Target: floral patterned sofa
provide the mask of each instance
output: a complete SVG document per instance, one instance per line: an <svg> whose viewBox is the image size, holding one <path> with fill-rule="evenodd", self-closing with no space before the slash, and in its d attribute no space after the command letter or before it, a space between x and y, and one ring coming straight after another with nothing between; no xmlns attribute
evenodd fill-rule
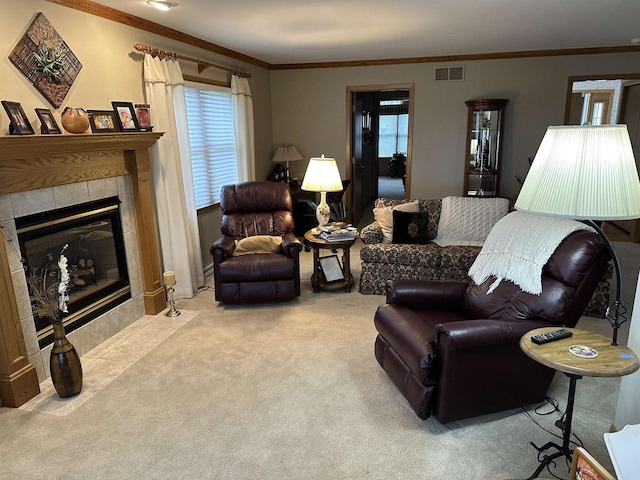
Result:
<svg viewBox="0 0 640 480"><path fill-rule="evenodd" d="M420 279L463 280L468 279L467 273L482 247L453 245L441 247L431 241L437 236L442 204L442 199L418 199L420 212L427 212L427 237L429 242L425 244L402 244L384 243L381 229L375 221L362 229L360 235L363 245L360 251L361 265L361 272L359 290L362 294L385 294L386 281L394 279ZM583 314L603 319L609 302L609 281L611 270L600 283ZM389 207L417 200L397 200L378 198L373 208Z"/></svg>

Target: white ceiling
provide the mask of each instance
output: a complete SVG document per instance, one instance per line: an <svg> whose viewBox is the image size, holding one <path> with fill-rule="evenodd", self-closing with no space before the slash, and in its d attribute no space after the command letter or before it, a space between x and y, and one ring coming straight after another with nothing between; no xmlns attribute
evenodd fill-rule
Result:
<svg viewBox="0 0 640 480"><path fill-rule="evenodd" d="M164 13L146 4L144 0L95 0L99 3L175 29L271 64L372 60L466 54L592 47L629 46L632 38L640 37L640 0L176 0L180 5Z"/></svg>

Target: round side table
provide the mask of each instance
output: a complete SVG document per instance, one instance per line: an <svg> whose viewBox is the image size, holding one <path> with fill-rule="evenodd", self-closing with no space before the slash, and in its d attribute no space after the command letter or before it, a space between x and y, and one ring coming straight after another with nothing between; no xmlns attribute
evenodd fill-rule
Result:
<svg viewBox="0 0 640 480"><path fill-rule="evenodd" d="M304 237L313 253L313 272L311 281L314 293L318 293L320 289L329 290L338 290L344 288L345 292L350 292L353 284L353 278L350 268L350 247L354 244L356 239L341 241L328 241L313 235L310 230L305 233ZM325 279L320 261L320 249L328 249L333 250L342 249L343 253L342 264L343 280L339 280L328 282Z"/></svg>
<svg viewBox="0 0 640 480"><path fill-rule="evenodd" d="M635 372L640 368L640 363L634 352L626 346L612 345L610 338L596 333L574 328L567 328L574 336L540 345L533 343L530 337L538 334L545 333L559 329L559 327L543 327L528 332L522 336L519 343L523 352L532 359L546 366L562 372L570 379L569 390L565 417L559 421L563 432L563 444L559 445L553 442L549 442L541 447L533 446L540 453L550 448L554 448L558 451L550 455L545 455L542 461L530 479L536 478L546 466L552 463L554 459L565 456L570 462L572 457L572 450L570 446L571 427L577 380L584 376L603 377L619 377ZM594 358L581 358L570 353L568 348L573 345L585 345L593 348L598 351L598 356Z"/></svg>

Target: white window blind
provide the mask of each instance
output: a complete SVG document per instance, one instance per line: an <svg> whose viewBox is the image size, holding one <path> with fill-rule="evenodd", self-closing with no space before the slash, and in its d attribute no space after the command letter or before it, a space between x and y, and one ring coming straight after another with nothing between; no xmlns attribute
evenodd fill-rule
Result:
<svg viewBox="0 0 640 480"><path fill-rule="evenodd" d="M229 88L186 82L185 87L185 92L194 187L197 209L219 203L220 199L220 190L223 185L238 183L238 173L233 126L231 95Z"/></svg>

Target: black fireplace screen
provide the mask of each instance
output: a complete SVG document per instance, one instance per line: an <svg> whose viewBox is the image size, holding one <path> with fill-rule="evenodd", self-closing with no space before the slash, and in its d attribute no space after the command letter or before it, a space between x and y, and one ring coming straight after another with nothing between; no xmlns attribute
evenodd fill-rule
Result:
<svg viewBox="0 0 640 480"><path fill-rule="evenodd" d="M56 275L58 268L57 262L64 245L69 245L65 251L70 276L68 308L69 312L64 319L65 329L68 333L91 321L104 312L123 302L131 297L118 197L111 198L27 216L15 219L21 252L26 269L48 270ZM53 334L51 325L32 297L31 303L40 348L52 342Z"/></svg>

